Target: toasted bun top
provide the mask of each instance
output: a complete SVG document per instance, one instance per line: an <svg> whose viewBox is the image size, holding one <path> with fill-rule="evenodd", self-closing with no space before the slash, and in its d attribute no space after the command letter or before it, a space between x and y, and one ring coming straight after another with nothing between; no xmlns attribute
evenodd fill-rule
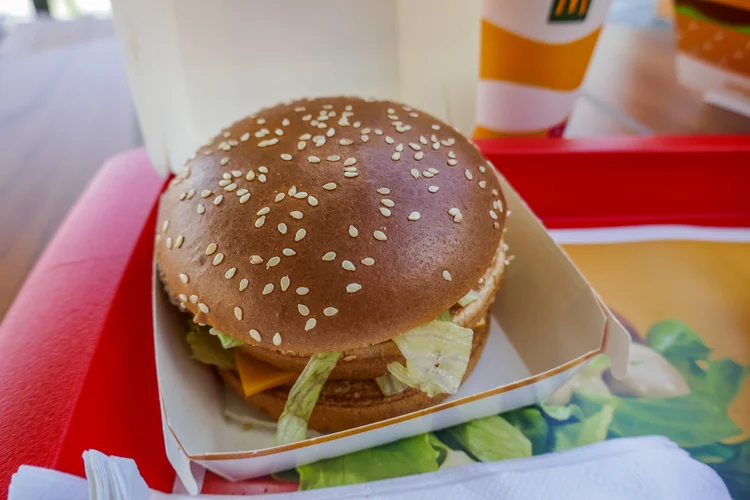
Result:
<svg viewBox="0 0 750 500"><path fill-rule="evenodd" d="M474 146L453 128L427 114L394 102L335 97L298 101L265 109L230 126L190 159L162 196L158 219L156 255L166 287L199 321L244 341L299 354L347 350L382 342L439 316L475 286L497 252L505 220L504 199L495 172Z"/></svg>

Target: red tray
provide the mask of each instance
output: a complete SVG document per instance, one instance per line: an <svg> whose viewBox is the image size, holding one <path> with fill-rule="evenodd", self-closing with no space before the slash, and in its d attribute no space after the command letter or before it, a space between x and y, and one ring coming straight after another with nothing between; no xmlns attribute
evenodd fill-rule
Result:
<svg viewBox="0 0 750 500"><path fill-rule="evenodd" d="M152 252L156 200L165 182L154 173L142 149L112 159L103 167L69 215L31 273L0 328L0 497L5 497L11 474L22 464L32 464L83 475L82 451L93 448L109 454L134 458L150 487L171 492L174 475L164 453L155 376L150 303ZM750 137L702 137L698 138L634 138L567 140L516 140L480 141L480 146L550 228L593 227L638 224L693 224L750 228ZM258 492L267 487L259 480Z"/></svg>

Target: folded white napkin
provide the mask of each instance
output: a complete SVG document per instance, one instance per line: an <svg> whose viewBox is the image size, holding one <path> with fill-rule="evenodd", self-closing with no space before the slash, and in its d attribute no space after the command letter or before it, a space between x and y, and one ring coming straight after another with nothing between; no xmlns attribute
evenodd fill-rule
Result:
<svg viewBox="0 0 750 500"><path fill-rule="evenodd" d="M642 437L607 441L563 452L522 459L490 463L479 463L436 472L337 488L271 495L268 499L319 500L334 498L346 499L366 497L373 500L406 498L410 500L529 499L579 500L591 499L626 500L634 499L645 500L678 499L685 500L731 500L723 482L712 469L695 460L669 440L662 437ZM133 461L91 451L84 454L88 484L81 478L42 468L22 466L12 478L8 500L87 500L178 500L191 498L183 495L168 495L148 490ZM199 498L219 500L238 497L212 495Z"/></svg>

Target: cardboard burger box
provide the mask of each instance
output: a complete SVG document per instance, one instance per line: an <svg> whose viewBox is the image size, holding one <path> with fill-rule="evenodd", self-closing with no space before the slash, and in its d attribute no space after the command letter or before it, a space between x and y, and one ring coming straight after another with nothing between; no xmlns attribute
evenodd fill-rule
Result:
<svg viewBox="0 0 750 500"><path fill-rule="evenodd" d="M468 131L472 128L478 33L478 2L403 1L355 3L333 0L311 3L299 1L250 2L232 1L205 3L165 0L155 1L114 1L115 23L147 148L153 165L161 173L178 172L189 155L224 126L258 108L300 96L355 94L407 102ZM226 419L227 394L211 368L191 360L184 317L168 302L159 279L154 275L154 337L164 436L168 459L190 493L198 493L194 463L230 480L255 477L542 401L588 360L600 352L609 355L615 377L625 376L630 338L515 191L501 176L508 214L505 240L516 257L508 267L491 313L491 329L485 350L475 369L459 391L440 404L391 419L331 434L314 434L304 441L275 447L273 429L265 425L241 426ZM243 407L253 423L265 418ZM446 42L445 28L450 26L454 36Z"/></svg>

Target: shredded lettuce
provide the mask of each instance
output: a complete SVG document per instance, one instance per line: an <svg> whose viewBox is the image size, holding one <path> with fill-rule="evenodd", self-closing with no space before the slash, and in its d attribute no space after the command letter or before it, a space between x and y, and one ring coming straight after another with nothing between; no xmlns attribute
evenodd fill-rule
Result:
<svg viewBox="0 0 750 500"><path fill-rule="evenodd" d="M340 352L331 352L329 353L317 353L312 356L305 368L296 381L290 392L284 409L279 419L276 437L276 444L281 445L300 441L306 439L307 423L324 385L329 375L334 368L341 354Z"/></svg>
<svg viewBox="0 0 750 500"><path fill-rule="evenodd" d="M388 364L388 370L396 379L410 387L418 388L431 397L441 393L455 394L467 369L472 347L473 331L467 328L460 327L449 320L443 320L444 314L438 319L415 328L393 339L406 359L406 367L397 362Z"/></svg>
<svg viewBox="0 0 750 500"><path fill-rule="evenodd" d="M236 369L234 354L230 351L224 348L220 339L216 336L209 334L206 328L191 323L189 331L187 335L187 341L191 349L193 358L202 363L216 366L221 369L232 370Z"/></svg>
<svg viewBox="0 0 750 500"><path fill-rule="evenodd" d="M478 294L472 290L465 295L465 296L460 299L459 299L458 303L461 307L465 307L479 298Z"/></svg>
<svg viewBox="0 0 750 500"><path fill-rule="evenodd" d="M210 328L209 333L216 336L220 341L224 349L229 349L240 346L245 344L244 342L238 339L223 333L214 328Z"/></svg>
<svg viewBox="0 0 750 500"><path fill-rule="evenodd" d="M401 392L407 388L408 386L400 381L389 373L383 376L375 378L375 381L380 389L384 396L390 396Z"/></svg>

